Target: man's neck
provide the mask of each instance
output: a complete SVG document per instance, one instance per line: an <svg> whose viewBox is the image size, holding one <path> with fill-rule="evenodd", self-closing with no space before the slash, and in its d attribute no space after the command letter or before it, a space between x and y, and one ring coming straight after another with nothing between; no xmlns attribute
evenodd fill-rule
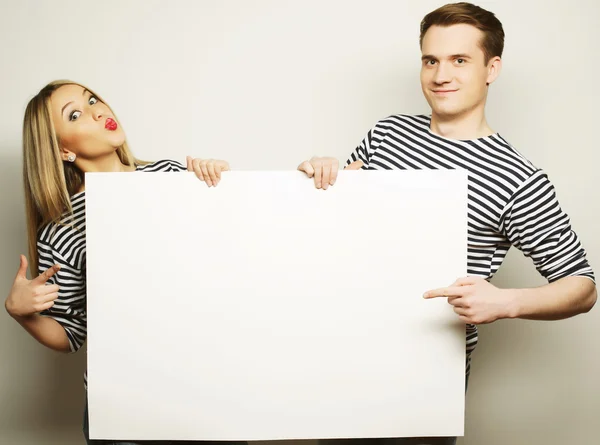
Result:
<svg viewBox="0 0 600 445"><path fill-rule="evenodd" d="M442 116L432 113L430 129L435 134L449 139L464 140L471 140L489 136L494 133L487 123L484 113L473 112L468 114L459 116Z"/></svg>

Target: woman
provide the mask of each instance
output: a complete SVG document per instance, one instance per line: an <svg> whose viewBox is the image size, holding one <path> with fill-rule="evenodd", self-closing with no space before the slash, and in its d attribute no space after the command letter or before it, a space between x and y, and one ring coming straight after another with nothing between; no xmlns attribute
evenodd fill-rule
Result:
<svg viewBox="0 0 600 445"><path fill-rule="evenodd" d="M127 144L124 131L111 109L99 96L80 84L68 81L56 81L47 85L29 102L25 113L23 133L24 180L31 275L38 277L30 281L26 279L27 260L22 254L20 267L5 305L8 312L39 342L52 349L64 352L76 352L86 340L86 295L85 192L84 173L89 172L172 172L192 171L209 186L216 186L221 178L221 172L230 170L226 161L187 158L187 168L177 162L166 160L150 163L140 161L134 158ZM88 444L124 444L132 442L89 441L86 406L84 430Z"/></svg>

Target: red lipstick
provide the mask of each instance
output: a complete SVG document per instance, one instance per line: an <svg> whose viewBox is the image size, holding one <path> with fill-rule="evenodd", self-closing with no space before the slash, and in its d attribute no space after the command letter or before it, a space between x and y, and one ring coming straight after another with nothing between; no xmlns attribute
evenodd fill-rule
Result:
<svg viewBox="0 0 600 445"><path fill-rule="evenodd" d="M116 121L111 118L107 118L105 124L105 129L112 131L116 130L118 126L116 122Z"/></svg>

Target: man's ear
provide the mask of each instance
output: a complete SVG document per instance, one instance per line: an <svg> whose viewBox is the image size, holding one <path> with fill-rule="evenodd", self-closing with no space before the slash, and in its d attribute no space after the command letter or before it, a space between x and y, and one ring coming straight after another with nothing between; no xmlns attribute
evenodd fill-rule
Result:
<svg viewBox="0 0 600 445"><path fill-rule="evenodd" d="M486 81L486 85L490 86L489 85L495 81L498 77L501 71L502 65L502 61L500 57L496 56L489 60L487 65L488 69L488 75Z"/></svg>

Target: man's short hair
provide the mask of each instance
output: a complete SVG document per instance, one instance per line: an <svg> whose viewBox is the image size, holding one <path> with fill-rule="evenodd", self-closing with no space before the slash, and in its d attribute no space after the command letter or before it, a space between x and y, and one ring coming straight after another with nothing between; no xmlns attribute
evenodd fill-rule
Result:
<svg viewBox="0 0 600 445"><path fill-rule="evenodd" d="M434 25L445 27L458 24L466 24L471 25L482 31L484 35L479 44L484 53L484 63L487 64L490 59L497 56L501 58L503 50L505 34L501 23L494 14L478 6L465 2L447 4L431 12L424 17L420 26L420 46L422 46L424 36L429 28Z"/></svg>

